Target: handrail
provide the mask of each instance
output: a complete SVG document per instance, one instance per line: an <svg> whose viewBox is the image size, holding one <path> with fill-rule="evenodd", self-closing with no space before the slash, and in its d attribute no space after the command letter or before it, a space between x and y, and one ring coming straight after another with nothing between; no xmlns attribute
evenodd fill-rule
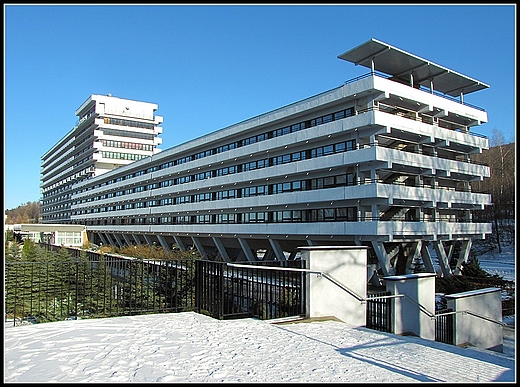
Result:
<svg viewBox="0 0 520 387"><path fill-rule="evenodd" d="M254 268L258 269L275 270L291 271L312 273L313 274L317 274L318 276L322 276L344 290L363 304L368 299L363 297L327 273L319 270L304 269L294 268L289 268L266 266L249 265L229 263L225 262L227 266L235 267Z"/></svg>
<svg viewBox="0 0 520 387"><path fill-rule="evenodd" d="M482 108L459 100L454 97L448 95L433 89L433 92L421 85L419 89L416 89L423 92L436 95L437 96L466 106L474 108L481 111L486 111ZM375 71L373 72L367 73L357 77L348 80L343 83L348 84L374 75L375 76L393 81L391 76ZM403 85L411 87L411 86L404 84Z"/></svg>
<svg viewBox="0 0 520 387"><path fill-rule="evenodd" d="M487 316L482 315L471 311L469 310L461 310L463 311L458 311L446 312L437 314L432 318L435 318L446 315L456 314L460 313L463 314L467 314L486 320L497 324L503 326L507 326L507 324L501 321L493 319Z"/></svg>
<svg viewBox="0 0 520 387"><path fill-rule="evenodd" d="M402 294L382 296L367 297L363 297L326 272L318 270L291 268L287 268L267 266L261 266L240 264L228 263L226 261L225 265L233 267L256 268L271 270L281 270L303 272L315 274L322 276L330 281L342 289L362 303L362 304L368 301L376 299L395 298L404 298L416 305L422 313L426 314L432 320L444 315L460 313L467 314L495 323L502 326L506 326L507 324L483 315L467 310L441 313L437 314L430 311L424 306L413 299Z"/></svg>

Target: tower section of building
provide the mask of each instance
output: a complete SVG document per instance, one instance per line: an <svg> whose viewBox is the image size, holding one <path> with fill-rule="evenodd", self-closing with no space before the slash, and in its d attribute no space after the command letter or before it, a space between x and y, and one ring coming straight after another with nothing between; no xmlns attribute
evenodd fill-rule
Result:
<svg viewBox="0 0 520 387"><path fill-rule="evenodd" d="M162 117L153 114L158 108L157 104L101 95L92 94L76 111L77 124L41 158L41 217L43 223L71 223L71 198L74 184L97 177L107 172L158 153L162 140L159 136L162 132Z"/></svg>
<svg viewBox="0 0 520 387"><path fill-rule="evenodd" d="M467 260L472 239L483 239L491 230L490 224L475 222L473 214L491 204L490 195L471 192L471 183L489 176L489 167L473 162L472 156L489 147L487 138L472 132L473 128L488 121L484 109L464 103L464 95L487 88L485 84L373 39L339 57L369 67L370 72L331 90L211 133L76 185L72 197L72 220L86 225L93 242L120 246L138 243L158 244L166 248L196 248L203 257L215 256L222 260L291 259L297 256L299 247L307 245L365 245L370 247L369 279L374 272L383 275L436 270L430 247L436 252L440 275L448 276L460 269L461 262Z"/></svg>

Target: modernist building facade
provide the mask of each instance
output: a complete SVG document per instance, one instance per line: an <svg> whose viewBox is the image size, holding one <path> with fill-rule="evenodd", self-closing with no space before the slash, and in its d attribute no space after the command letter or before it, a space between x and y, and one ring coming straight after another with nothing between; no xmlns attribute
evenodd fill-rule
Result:
<svg viewBox="0 0 520 387"><path fill-rule="evenodd" d="M419 263L424 271L435 272L430 246L437 254L441 276L448 276L457 271L462 261L467 260L472 240L484 238L491 230L490 224L476 223L472 214L490 204L490 195L472 193L470 183L489 176L489 168L472 162L471 157L489 147L487 138L473 133L471 129L487 121L487 112L464 102L464 95L487 88L485 84L372 38L338 58L369 68L369 72L338 87L225 128L75 184L70 198L72 222L86 225L91 242L122 246L139 243L156 244L165 248L196 249L204 257L215 257L227 261L253 261L259 259L295 259L301 246L332 245L369 246L369 274L389 275L415 272Z"/></svg>
<svg viewBox="0 0 520 387"><path fill-rule="evenodd" d="M158 108L156 104L113 97L93 94L76 110L78 121L71 131L41 157L41 215L43 223L71 223L71 210L73 187L75 183L90 179L112 170L160 152L159 146L163 140L157 136L163 131L158 125L162 123L162 117L153 115Z"/></svg>

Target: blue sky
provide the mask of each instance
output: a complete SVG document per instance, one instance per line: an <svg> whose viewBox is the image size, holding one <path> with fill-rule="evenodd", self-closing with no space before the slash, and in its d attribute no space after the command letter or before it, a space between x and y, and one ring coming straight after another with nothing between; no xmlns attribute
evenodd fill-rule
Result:
<svg viewBox="0 0 520 387"><path fill-rule="evenodd" d="M465 96L465 102L482 107L488 112L489 122L472 130L491 138L494 129L500 130L507 142L515 141L516 107L516 5L314 5L204 5L108 6L100 5L4 5L4 210L40 199L40 158L76 124L75 110L92 94L106 94L158 104L157 115L163 116L163 150L241 121L339 86L345 81L368 72L366 68L338 59L338 55L370 39L374 38L488 84L490 88Z"/></svg>

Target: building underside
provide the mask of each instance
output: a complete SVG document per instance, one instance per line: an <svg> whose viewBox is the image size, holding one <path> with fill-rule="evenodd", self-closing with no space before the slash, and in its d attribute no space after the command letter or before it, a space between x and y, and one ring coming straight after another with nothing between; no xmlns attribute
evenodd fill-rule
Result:
<svg viewBox="0 0 520 387"><path fill-rule="evenodd" d="M143 244L160 246L166 251L177 249L183 251L196 250L203 259L221 260L228 262L251 262L261 260L290 260L299 259L301 246L368 246L368 260L367 277L370 282L379 286L381 277L392 275L409 274L423 272L436 273L440 277L448 277L460 274L461 265L468 261L472 242L472 238L424 240L411 239L407 241L396 241L368 240L355 236L348 237L342 236L277 235L260 237L250 234L227 236L217 234L179 235L170 235L166 233L134 233L92 232L89 239L95 243L120 247Z"/></svg>

